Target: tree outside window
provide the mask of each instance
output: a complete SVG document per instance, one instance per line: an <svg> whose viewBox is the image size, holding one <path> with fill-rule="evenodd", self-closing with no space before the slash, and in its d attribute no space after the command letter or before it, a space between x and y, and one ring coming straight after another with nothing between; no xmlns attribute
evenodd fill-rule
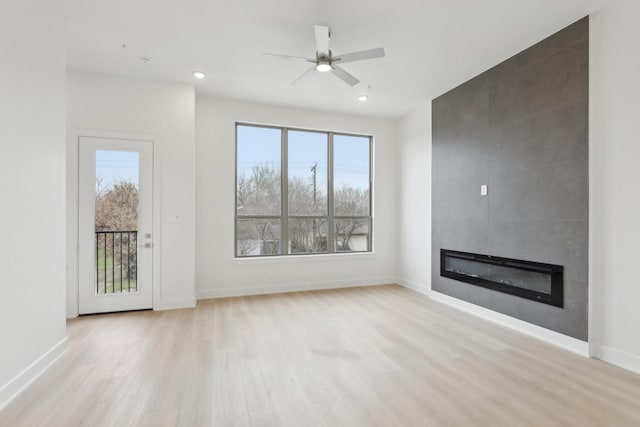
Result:
<svg viewBox="0 0 640 427"><path fill-rule="evenodd" d="M236 130L236 257L356 252L371 251L371 137L273 127L238 124Z"/></svg>

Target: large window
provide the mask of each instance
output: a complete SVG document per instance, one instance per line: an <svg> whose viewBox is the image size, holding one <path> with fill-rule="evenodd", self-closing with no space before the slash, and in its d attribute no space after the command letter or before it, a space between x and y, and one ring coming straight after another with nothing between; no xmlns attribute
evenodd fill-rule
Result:
<svg viewBox="0 0 640 427"><path fill-rule="evenodd" d="M371 137L295 129L236 124L236 246L236 257L354 252L371 252Z"/></svg>

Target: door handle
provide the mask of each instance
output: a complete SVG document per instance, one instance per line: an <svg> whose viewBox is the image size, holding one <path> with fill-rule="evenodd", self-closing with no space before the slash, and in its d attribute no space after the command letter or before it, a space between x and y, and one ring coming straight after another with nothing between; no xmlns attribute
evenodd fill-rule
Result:
<svg viewBox="0 0 640 427"><path fill-rule="evenodd" d="M153 246L153 244L151 243L143 243L145 244L140 247L147 248L152 248Z"/></svg>

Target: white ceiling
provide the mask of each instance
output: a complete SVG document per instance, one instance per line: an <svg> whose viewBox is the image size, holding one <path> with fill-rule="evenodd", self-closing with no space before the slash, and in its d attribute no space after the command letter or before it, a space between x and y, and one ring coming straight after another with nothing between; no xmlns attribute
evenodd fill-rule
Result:
<svg viewBox="0 0 640 427"><path fill-rule="evenodd" d="M67 35L68 68L196 85L200 93L267 103L386 117L400 117L415 110L422 103L439 95L608 3L613 0L243 0L69 0ZM263 51L308 57L315 56L313 24L328 25L332 33L330 46L334 55L384 46L386 58L347 64L342 67L362 81L353 89L329 73L315 73L294 88L290 83L309 67L309 63L279 60L262 56ZM191 73L196 69L206 71L207 80L195 82ZM360 103L356 97L371 85L369 102ZM139 57L151 57L151 62L145 65Z"/></svg>

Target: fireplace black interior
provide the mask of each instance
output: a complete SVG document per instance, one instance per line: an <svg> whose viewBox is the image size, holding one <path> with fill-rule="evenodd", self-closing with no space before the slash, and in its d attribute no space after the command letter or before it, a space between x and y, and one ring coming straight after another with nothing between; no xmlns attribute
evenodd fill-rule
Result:
<svg viewBox="0 0 640 427"><path fill-rule="evenodd" d="M525 298L563 308L563 266L491 256L485 255L441 249L441 276Z"/></svg>

